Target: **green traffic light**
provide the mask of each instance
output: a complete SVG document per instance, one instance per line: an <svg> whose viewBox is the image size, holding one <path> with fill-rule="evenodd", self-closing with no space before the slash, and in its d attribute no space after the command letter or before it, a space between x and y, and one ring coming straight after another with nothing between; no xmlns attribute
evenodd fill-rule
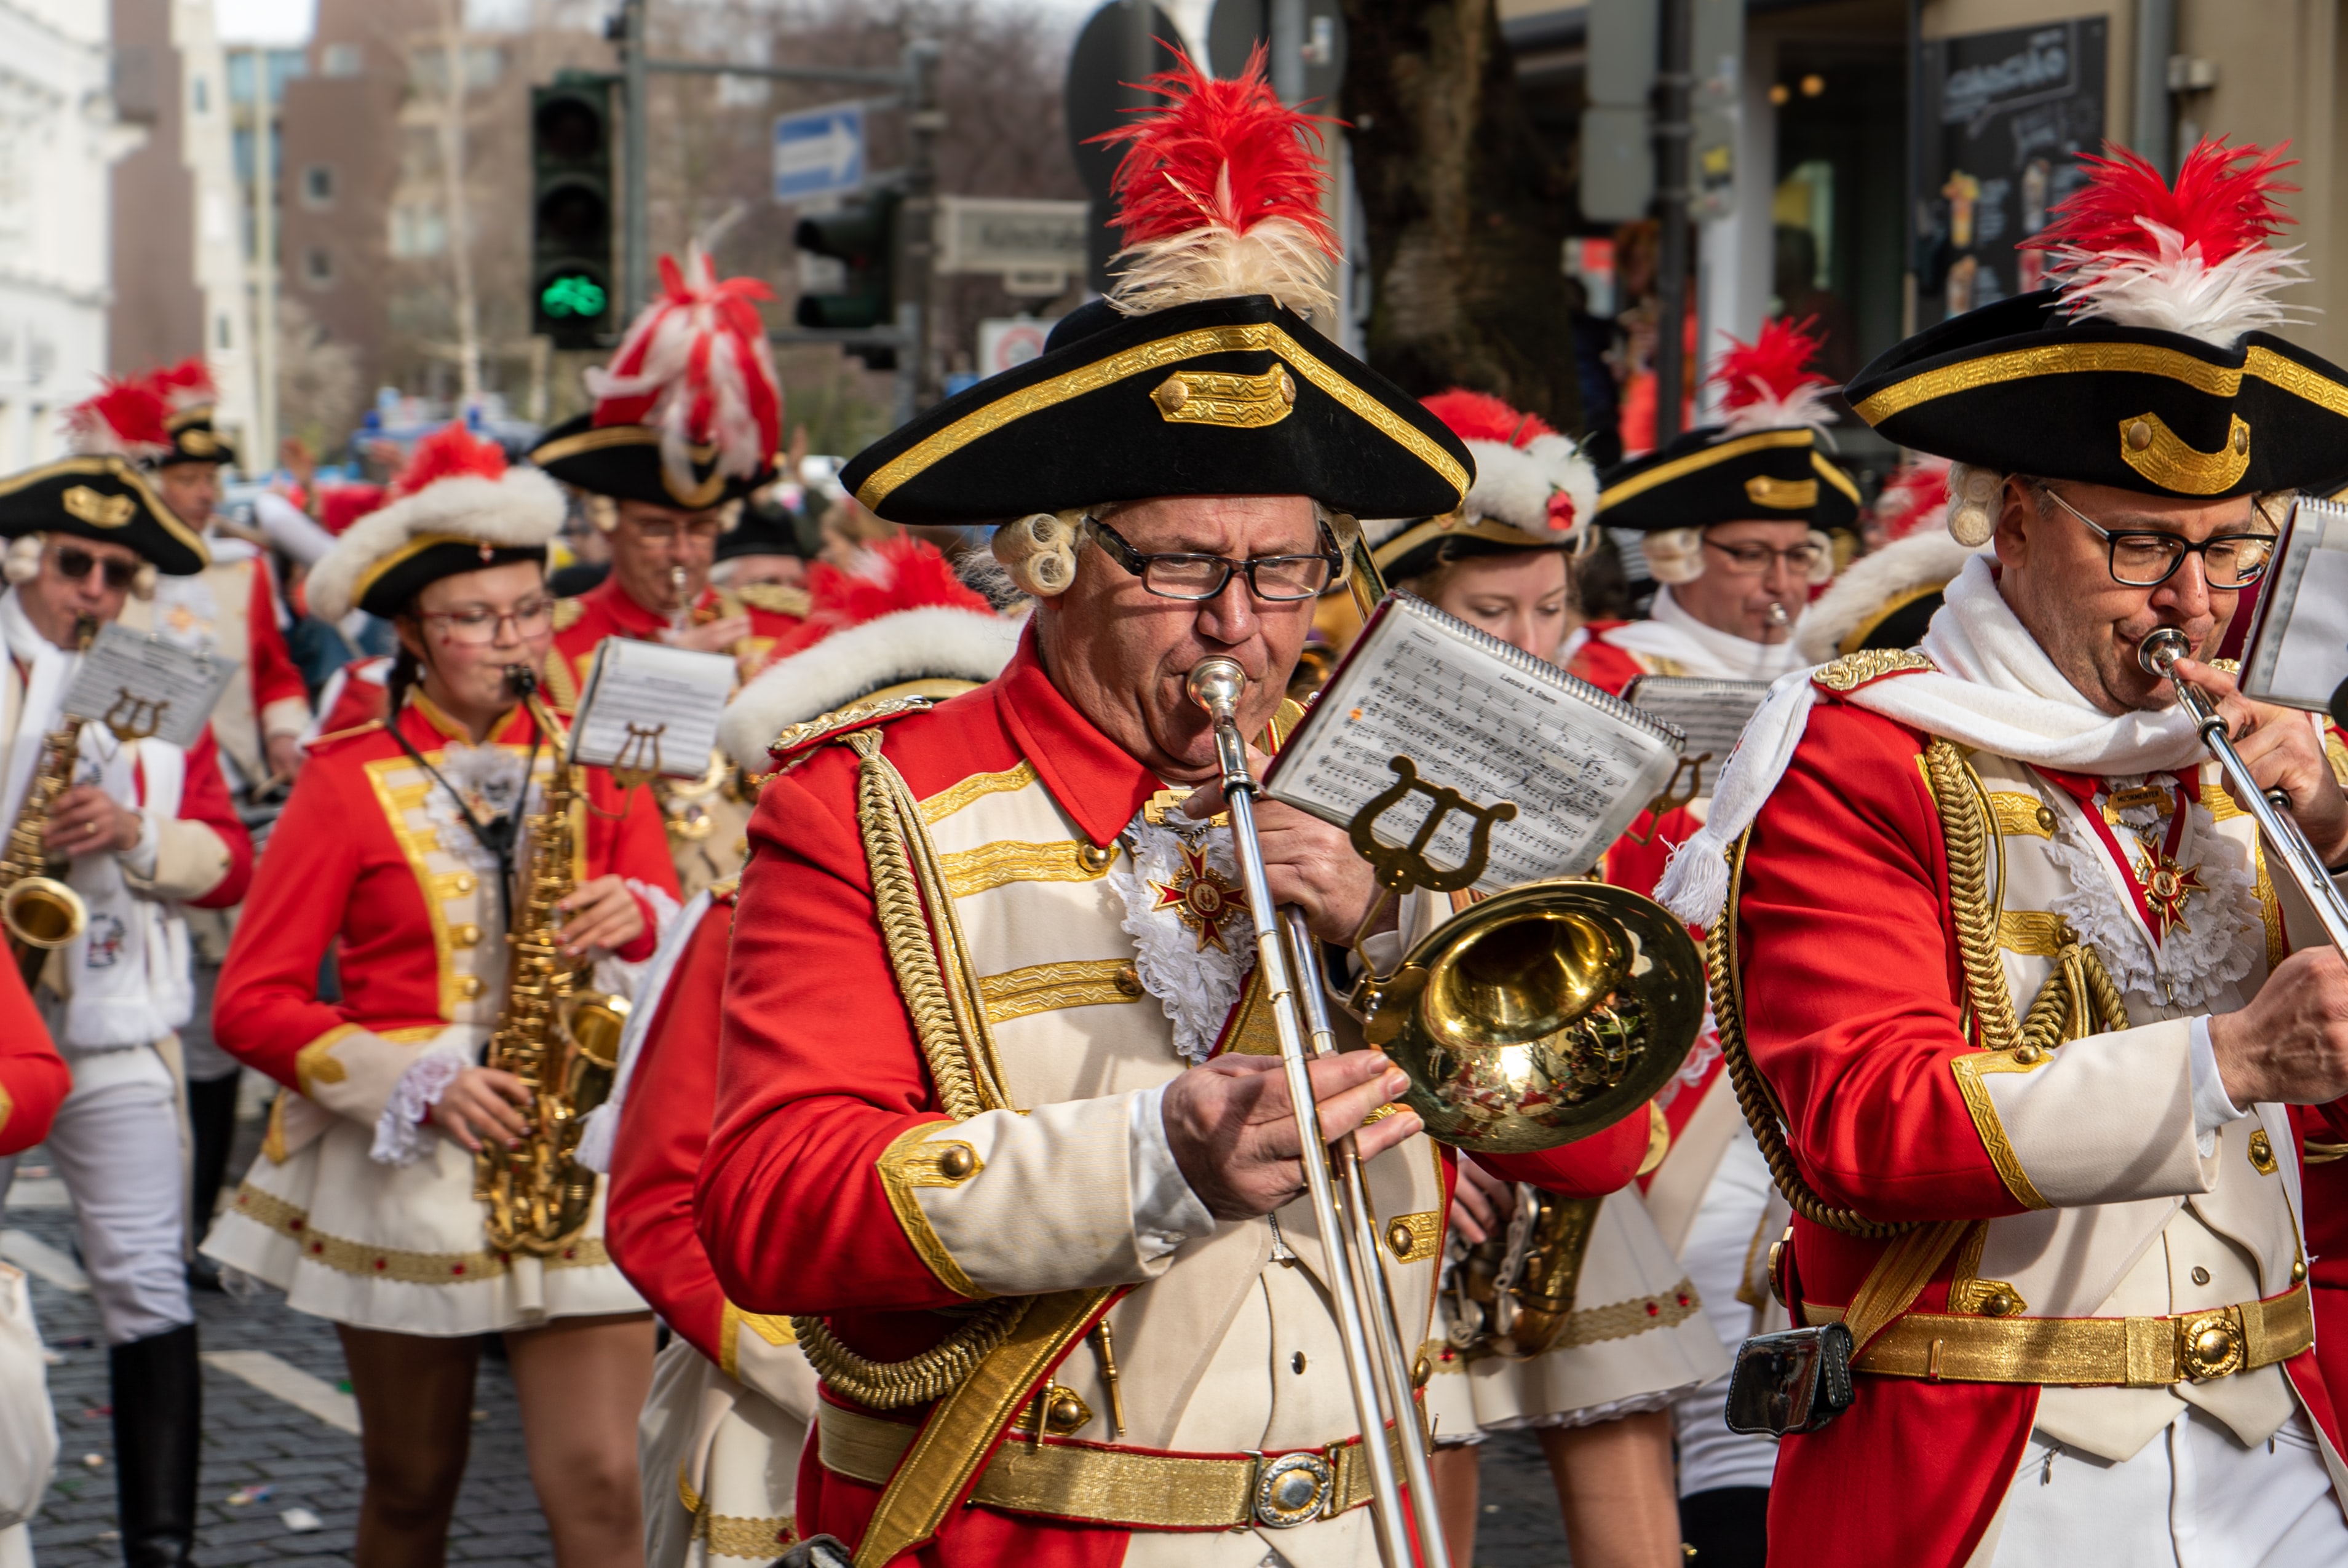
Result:
<svg viewBox="0 0 2348 1568"><path fill-rule="evenodd" d="M539 303L543 313L551 318L571 317L588 319L602 316L607 307L608 298L605 289L592 278L582 274L572 273L551 279L541 291Z"/></svg>

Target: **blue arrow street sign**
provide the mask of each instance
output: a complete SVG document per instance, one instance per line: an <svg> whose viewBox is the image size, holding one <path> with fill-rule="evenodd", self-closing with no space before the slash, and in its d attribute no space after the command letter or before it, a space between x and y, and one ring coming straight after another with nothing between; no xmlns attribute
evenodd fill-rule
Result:
<svg viewBox="0 0 2348 1568"><path fill-rule="evenodd" d="M864 105L850 102L779 118L775 121L773 147L774 195L778 201L790 201L858 190L864 181L866 141Z"/></svg>

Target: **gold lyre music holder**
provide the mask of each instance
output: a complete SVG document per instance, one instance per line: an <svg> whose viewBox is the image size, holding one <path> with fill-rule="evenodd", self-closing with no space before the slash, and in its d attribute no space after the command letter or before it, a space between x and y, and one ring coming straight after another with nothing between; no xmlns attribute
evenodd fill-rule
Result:
<svg viewBox="0 0 2348 1568"><path fill-rule="evenodd" d="M170 698L154 699L137 696L127 687L118 686L115 700L99 719L121 744L153 737L160 729L171 703Z"/></svg>
<svg viewBox="0 0 2348 1568"><path fill-rule="evenodd" d="M1644 809L1648 816L1648 827L1644 835L1627 829L1623 836L1632 842L1643 847L1652 841L1666 815L1692 803L1703 791L1701 768L1714 757L1707 751L1692 758L1682 757L1663 789ZM1684 792L1677 792L1683 774L1689 779Z"/></svg>
<svg viewBox="0 0 2348 1568"><path fill-rule="evenodd" d="M1363 947L1364 941L1388 901L1419 888L1447 893L1469 887L1483 875L1488 858L1490 832L1496 824L1514 820L1519 812L1512 800L1483 806L1451 786L1422 778L1412 758L1396 754L1387 763L1396 781L1369 800L1351 820L1347 830L1353 848L1368 862L1382 891L1355 932L1351 944L1367 975L1376 972ZM1437 869L1425 852L1445 820L1456 811L1472 818L1468 852L1460 866L1447 872ZM1416 794L1426 796L1434 803L1406 846L1390 846L1379 841L1375 830L1375 820Z"/></svg>
<svg viewBox="0 0 2348 1568"><path fill-rule="evenodd" d="M623 791L630 791L662 775L664 768L660 738L667 727L665 722L644 727L630 720L626 726L627 738L609 769L613 781Z"/></svg>

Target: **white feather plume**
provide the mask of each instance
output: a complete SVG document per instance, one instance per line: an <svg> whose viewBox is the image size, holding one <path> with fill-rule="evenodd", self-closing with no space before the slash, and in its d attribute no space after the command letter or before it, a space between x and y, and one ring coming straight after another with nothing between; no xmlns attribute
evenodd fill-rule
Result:
<svg viewBox="0 0 2348 1568"><path fill-rule="evenodd" d="M2106 320L2121 325L2176 332L2229 350L2249 331L2275 329L2307 318L2307 308L2282 304L2271 296L2276 290L2304 279L2309 270L2297 247L2247 245L2219 263L2205 263L2199 243L2186 244L2179 232L2141 215L2136 220L2157 245L2157 255L2103 254L2071 246L2056 249L2066 313L2072 320Z"/></svg>
<svg viewBox="0 0 2348 1568"><path fill-rule="evenodd" d="M1110 263L1119 275L1107 299L1113 307L1128 315L1142 315L1203 299L1263 294L1306 319L1334 306L1333 263L1306 227L1286 217L1256 222L1244 234L1215 221L1168 237L1142 242L1117 253Z"/></svg>

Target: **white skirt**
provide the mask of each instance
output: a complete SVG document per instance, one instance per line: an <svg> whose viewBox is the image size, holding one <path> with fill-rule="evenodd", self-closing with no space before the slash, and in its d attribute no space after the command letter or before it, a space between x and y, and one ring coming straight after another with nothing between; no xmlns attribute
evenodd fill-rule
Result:
<svg viewBox="0 0 2348 1568"><path fill-rule="evenodd" d="M1438 1442L1471 1440L1484 1431L1525 1427L1589 1424L1667 1406L1673 1396L1726 1371L1727 1356L1705 1318L1695 1288L1680 1270L1635 1191L1609 1195L1595 1217L1575 1293L1575 1307L1551 1349L1529 1359L1465 1358L1438 1339L1426 1399Z"/></svg>
<svg viewBox="0 0 2348 1568"><path fill-rule="evenodd" d="M653 1385L638 1425L648 1568L713 1568L718 1559L770 1563L796 1542L796 1474L809 1426L806 1419L728 1377L680 1336L655 1360Z"/></svg>
<svg viewBox="0 0 2348 1568"><path fill-rule="evenodd" d="M473 1197L474 1157L445 1137L434 1136L428 1152L405 1167L371 1160L372 1130L339 1117L319 1137L279 1163L264 1150L248 1171L232 1208L216 1222L202 1246L205 1254L284 1291L293 1308L353 1326L431 1336L455 1336L527 1328L558 1317L643 1312L650 1309L610 1260L603 1241L604 1182L601 1178L587 1228L557 1255L543 1259L493 1251L487 1239L483 1206Z"/></svg>

